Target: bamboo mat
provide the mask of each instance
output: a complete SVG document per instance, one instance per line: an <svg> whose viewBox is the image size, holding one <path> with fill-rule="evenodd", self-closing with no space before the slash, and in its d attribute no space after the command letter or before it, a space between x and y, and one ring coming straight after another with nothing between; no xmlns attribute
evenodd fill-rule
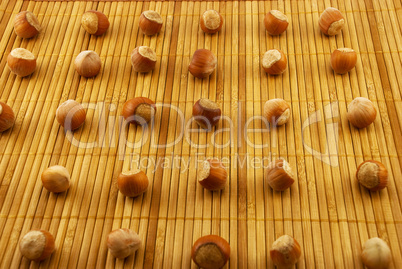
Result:
<svg viewBox="0 0 402 269"><path fill-rule="evenodd" d="M392 251L392 268L402 268L402 194L401 177L402 155L402 111L401 98L402 76L402 9L400 0L314 0L198 2L174 1L152 2L49 2L6 0L0 2L0 100L10 105L16 114L16 122L12 129L0 134L0 268L53 267L68 268L196 268L190 257L191 246L201 235L218 234L227 239L231 247L230 268L273 268L268 252L274 240L282 234L293 235L301 245L302 255L297 268L363 268L360 257L362 245L369 238L379 236L388 243ZM146 96L159 104L152 133L143 133L142 127L126 126L119 117L125 101L135 96ZM57 249L50 258L38 264L22 258L18 245L21 235L38 228L48 230L55 236ZM199 159L214 156L226 161L230 181L223 192L208 192L196 182L196 166ZM215 134L200 132L193 122L188 125L197 131L182 134L191 117L193 103L201 97L208 97L219 104L226 119L220 121ZM132 256L123 261L114 259L107 251L106 238L109 231L125 226L139 233L143 246ZM273 191L263 179L264 170L258 161L266 162L277 157L287 158L298 179L290 189L281 193ZM379 160L388 168L390 179L388 187L380 192L371 193L359 186L355 178L356 167L362 162L371 159ZM264 102L278 96L292 104L292 119L286 126L268 131L259 120L248 120L261 114ZM88 106L86 123L72 135L66 134L55 119L56 108L67 99L74 99ZM134 199L123 197L118 191L116 181L118 173L141 164L150 180L148 192ZM351 127L346 119L347 105L357 96L370 97L379 112L374 124L362 131ZM37 55L38 65L34 74L21 80L6 68L6 56L15 47L25 47ZM42 187L40 176L44 169L55 164L65 165L71 173L72 187L65 193L53 195ZM209 79L199 80L188 74L188 65L194 50L207 47L218 57L218 68ZM13 19L20 10L31 10L38 18L44 30L38 37L28 40L17 38L13 31ZM72 64L78 52L87 49L98 51L103 63L101 73L94 79L80 78ZM321 34L318 25L319 14L328 6L338 7L345 16L346 24L341 35L328 38ZM129 59L132 49L143 44L155 48L158 58L156 70L146 75L133 72ZM88 36L80 25L81 14L88 9L98 9L108 15L111 25L105 35L98 37ZM359 54L356 68L346 75L334 75L329 62L331 52L338 47L351 47ZM281 48L288 56L288 70L280 77L267 76L261 68L261 55L270 48ZM281 37L270 37L263 28L263 15L272 9L283 10L291 20L288 29ZM140 13L149 8L161 13L164 21L161 33L153 37L145 37L137 30ZM205 9L218 9L225 21L222 30L216 35L204 35L199 26L199 16ZM161 104L175 106L175 111ZM182 160L171 166L175 159Z"/></svg>

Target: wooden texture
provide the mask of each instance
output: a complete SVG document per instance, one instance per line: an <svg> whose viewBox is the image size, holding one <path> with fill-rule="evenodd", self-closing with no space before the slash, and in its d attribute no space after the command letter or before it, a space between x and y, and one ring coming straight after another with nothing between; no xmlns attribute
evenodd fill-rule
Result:
<svg viewBox="0 0 402 269"><path fill-rule="evenodd" d="M402 67L402 9L400 0L314 0L196 2L190 1L88 2L50 2L7 0L0 2L0 100L10 105L16 114L15 125L0 136L0 268L52 267L71 268L196 268L190 257L192 243L203 235L217 234L227 239L231 247L230 268L273 268L269 253L273 240L284 234L293 235L301 245L302 256L297 266L301 268L363 268L360 256L364 241L377 236L383 238L392 250L391 268L402 268L402 174ZM55 236L57 250L50 258L39 264L23 259L17 245L20 239L29 229L46 229ZM153 129L147 134L141 127L127 126L120 116L124 102L135 96L146 96L158 104ZM206 191L196 181L197 163L205 157L222 159L230 175L226 188L219 192ZM137 232L143 240L142 247L132 256L123 261L114 259L107 250L106 239L109 232L120 227L129 228ZM356 168L362 161L370 159L381 161L389 170L389 186L384 190L372 194L358 185L355 176ZM272 191L264 179L264 165L278 156L287 159L298 179L290 189L281 193ZM220 121L214 133L201 132L191 118L193 104L202 97L218 102L225 118ZM73 133L65 133L55 119L56 108L66 99L74 99L88 107L85 125ZM118 192L116 181L119 172L138 166L145 171L150 181L148 192L136 198L126 198ZM379 112L373 125L361 130L351 127L346 118L348 104L358 95L370 98ZM260 118L265 100L281 97L291 104L292 118L286 126L269 130ZM67 192L55 195L42 188L40 176L45 167L56 164L65 166L71 172L72 186ZM27 78L16 77L7 69L6 59L11 50L18 47L27 48L37 56L37 71ZM187 71L192 54L198 48L209 48L218 58L217 70L207 79L196 79ZM29 10L36 14L43 28L38 37L24 41L13 33L13 19L20 10ZM322 36L318 26L319 14L328 6L338 7L344 15L346 24L341 34L334 37ZM81 78L74 69L73 62L79 51L95 50L102 59L101 73L94 79ZM155 50L158 58L155 70L148 74L136 74L130 64L130 52L138 45L147 45ZM330 66L330 54L337 47L351 47L359 54L356 68L346 75L335 75ZM111 28L100 37L89 36L80 25L81 14L90 9L100 10L108 16ZM261 69L261 56L270 48L282 49L288 57L288 69L282 76L269 76ZM263 23L264 16L270 9L279 9L288 15L290 23L286 33L272 38L266 33ZM164 23L160 34L151 37L143 36L138 27L140 13L148 8L160 12ZM224 18L223 28L217 35L205 35L199 27L199 17L205 9L217 9Z"/></svg>

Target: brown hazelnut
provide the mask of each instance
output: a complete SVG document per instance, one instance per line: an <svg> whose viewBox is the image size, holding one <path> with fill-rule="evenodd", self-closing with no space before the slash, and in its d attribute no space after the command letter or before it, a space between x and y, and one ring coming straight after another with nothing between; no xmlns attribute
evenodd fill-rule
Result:
<svg viewBox="0 0 402 269"><path fill-rule="evenodd" d="M38 262L44 260L50 256L54 252L55 248L55 242L54 238L48 231L42 230L32 230L25 235L21 240L19 245L21 253L25 258Z"/></svg>
<svg viewBox="0 0 402 269"><path fill-rule="evenodd" d="M125 103L123 107L122 114L126 121L130 123L140 125L144 125L149 122L154 118L156 112L156 108L155 103L151 100L145 97L136 97L129 100Z"/></svg>
<svg viewBox="0 0 402 269"><path fill-rule="evenodd" d="M131 230L124 228L118 229L110 232L107 238L107 245L110 252L113 256L119 259L123 259L133 254L141 247L142 241L138 234Z"/></svg>
<svg viewBox="0 0 402 269"><path fill-rule="evenodd" d="M382 163L372 160L368 160L359 165L356 173L356 177L361 185L372 191L377 191L383 189L387 186L388 180L388 173L386 167Z"/></svg>
<svg viewBox="0 0 402 269"><path fill-rule="evenodd" d="M357 56L356 52L352 49L348 48L337 48L331 55L331 65L334 71L339 74L344 74L348 72L355 67L357 60Z"/></svg>
<svg viewBox="0 0 402 269"><path fill-rule="evenodd" d="M291 114L290 106L285 100L278 98L276 99L272 99L267 101L264 105L264 115L265 117L271 125L276 126L280 126L288 122L290 118Z"/></svg>
<svg viewBox="0 0 402 269"><path fill-rule="evenodd" d="M270 35L279 35L283 33L287 28L289 23L288 24L288 20L287 16L280 11L278 10L271 10L271 11L267 13L264 19L264 24L266 29Z"/></svg>
<svg viewBox="0 0 402 269"><path fill-rule="evenodd" d="M0 132L4 132L5 131L13 126L15 120L15 116L11 107L6 104L2 102L0 102Z"/></svg>
<svg viewBox="0 0 402 269"><path fill-rule="evenodd" d="M375 108L373 103L368 99L363 97L357 97L350 103L348 107L347 118L351 124L357 128L365 128L374 122L376 117L377 112Z"/></svg>
<svg viewBox="0 0 402 269"><path fill-rule="evenodd" d="M37 19L33 13L29 11L23 11L19 13L15 16L14 23L14 30L17 36L21 37L22 38L31 38L35 36L40 32L41 28L39 23Z"/></svg>
<svg viewBox="0 0 402 269"><path fill-rule="evenodd" d="M363 246L362 255L362 260L364 265L369 269L388 269L392 258L391 251L389 247L385 241L378 237L374 237L365 242Z"/></svg>
<svg viewBox="0 0 402 269"><path fill-rule="evenodd" d="M96 36L101 35L106 32L109 27L109 22L107 17L101 12L93 10L89 10L82 15L81 24L85 31L89 33L89 34L96 35Z"/></svg>
<svg viewBox="0 0 402 269"><path fill-rule="evenodd" d="M206 10L202 15L200 19L200 24L201 28L205 33L212 34L217 32L222 28L223 22L223 17L215 10Z"/></svg>
<svg viewBox="0 0 402 269"><path fill-rule="evenodd" d="M139 170L131 170L133 171L129 171L120 173L117 179L118 188L123 195L130 197L135 197L140 195L146 191L148 187L149 183L149 181L146 175L143 171Z"/></svg>
<svg viewBox="0 0 402 269"><path fill-rule="evenodd" d="M149 36L157 34L161 29L162 27L163 22L162 18L158 12L151 10L147 10L142 13L139 20L139 26L141 30L145 35L149 35Z"/></svg>
<svg viewBox="0 0 402 269"><path fill-rule="evenodd" d="M294 266L300 258L301 254L301 249L299 243L292 237L288 235L283 235L274 242L270 251L270 255L273 262L278 268L290 268Z"/></svg>
<svg viewBox="0 0 402 269"><path fill-rule="evenodd" d="M51 192L58 193L66 191L70 186L70 175L68 171L65 167L59 165L55 165L55 166L48 167L48 168L44 170L41 176L41 178L43 185L47 190Z"/></svg>
<svg viewBox="0 0 402 269"><path fill-rule="evenodd" d="M144 73L152 71L155 67L157 58L155 53L150 47L144 46L139 46L132 51L131 57L131 61L134 71L137 72Z"/></svg>
<svg viewBox="0 0 402 269"><path fill-rule="evenodd" d="M341 12L337 9L332 7L328 7L320 16L319 21L319 26L321 30L325 35L332 36L338 34L342 29L345 23L344 18Z"/></svg>
<svg viewBox="0 0 402 269"><path fill-rule="evenodd" d="M192 248L191 253L192 258L194 262L201 268L207 269L211 269L222 268L227 262L230 256L230 246L228 242L220 236L214 235L208 235L200 238L195 242Z"/></svg>
<svg viewBox="0 0 402 269"><path fill-rule="evenodd" d="M218 160L214 159L210 159L205 161L199 166L197 174L198 182L205 188L212 191L216 190L220 190L224 188L226 184L227 178L227 172L225 168L222 163Z"/></svg>
<svg viewBox="0 0 402 269"><path fill-rule="evenodd" d="M218 123L221 116L221 110L218 105L214 102L208 99L202 98L195 103L193 107L193 113L192 113L195 120L202 128L210 130L210 129Z"/></svg>
<svg viewBox="0 0 402 269"><path fill-rule="evenodd" d="M99 56L95 51L87 50L80 53L79 53L74 62L74 66L76 70L81 76L89 78L95 76L100 72L101 66L102 65L101 60Z"/></svg>
<svg viewBox="0 0 402 269"><path fill-rule="evenodd" d="M271 75L277 75L281 74L286 71L287 65L287 59L283 51L276 49L271 49L273 50L268 50L264 55L262 61L262 66L265 72Z"/></svg>
<svg viewBox="0 0 402 269"><path fill-rule="evenodd" d="M190 63L189 68L190 73L194 76L201 79L204 78L208 77L215 69L217 64L217 60L216 58L210 50L204 49L199 49L195 51L195 52Z"/></svg>
<svg viewBox="0 0 402 269"><path fill-rule="evenodd" d="M12 72L18 76L23 77L30 75L35 71L36 67L36 59L34 55L29 51L23 48L16 48L11 51L7 58L7 62L8 66Z"/></svg>
<svg viewBox="0 0 402 269"><path fill-rule="evenodd" d="M267 181L271 188L276 191L283 191L289 188L294 182L294 178L291 167L290 167L289 163L282 159L277 159L269 164L266 174Z"/></svg>
<svg viewBox="0 0 402 269"><path fill-rule="evenodd" d="M56 111L56 118L59 123L67 130L74 130L78 128L85 122L86 114L85 110L80 103L70 99L61 104Z"/></svg>

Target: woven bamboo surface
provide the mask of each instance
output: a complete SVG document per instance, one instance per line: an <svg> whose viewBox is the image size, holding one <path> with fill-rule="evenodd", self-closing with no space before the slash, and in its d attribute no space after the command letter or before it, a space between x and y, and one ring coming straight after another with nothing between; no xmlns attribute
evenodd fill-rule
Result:
<svg viewBox="0 0 402 269"><path fill-rule="evenodd" d="M402 268L402 187L401 183L402 149L402 110L401 99L402 77L402 10L400 0L337 0L213 2L45 2L6 0L0 3L0 100L10 105L16 114L16 122L12 129L0 134L0 268L32 267L107 268L195 268L190 256L192 243L202 235L217 234L227 239L231 247L230 268L273 268L269 250L274 240L284 234L293 235L301 245L302 256L297 266L301 268L363 268L360 256L363 243L371 237L382 237L392 249L392 268ZM147 96L159 104L152 133L144 135L141 127L127 126L119 118L124 102L135 96ZM19 239L30 229L46 229L55 236L57 249L51 257L41 263L31 263L22 257L18 247ZM217 101L227 119L219 122L216 133L199 132L194 122L188 125L197 131L181 135L191 117L193 103L202 96ZM205 191L196 181L196 166L199 159L212 156L225 159L230 178L225 190L218 192ZM264 168L256 163L279 157L287 158L298 179L287 192L273 192L264 179ZM132 256L123 261L114 259L107 250L106 235L121 226L138 232L143 241L142 247ZM355 176L356 168L362 161L370 159L381 161L389 170L389 186L384 190L373 194L358 185ZM292 118L286 126L264 132L250 129L268 130L259 119L249 121L251 117L261 115L264 102L277 96L291 102ZM143 165L150 180L149 191L137 198L126 198L118 192L116 181L118 174L139 164ZM55 121L55 112L59 104L69 98L88 105L86 123L71 136ZM354 129L346 120L347 105L357 96L370 97L379 112L374 124L363 130ZM37 55L38 65L34 75L21 79L10 73L6 65L7 54L15 47L25 47ZM72 178L72 187L65 193L55 195L42 188L40 176L45 167L56 164L67 166ZM218 57L218 68L209 79L199 80L188 73L188 65L194 50L207 47ZM73 60L79 52L87 49L95 50L101 57L103 66L100 74L94 79L81 78L74 69ZM341 35L328 38L321 34L318 25L319 14L328 6L338 7L345 16L346 24ZM44 28L38 37L28 40L19 39L13 31L13 19L20 10L31 10ZM129 58L131 51L138 45L147 45L155 49L158 59L155 70L148 74L137 74L132 69ZM111 25L105 36L88 36L80 25L81 14L88 9L98 9L108 15ZM338 47L351 47L359 54L356 68L346 75L334 75L329 62L331 52ZM281 76L267 76L261 68L261 55L270 48L281 48L288 56L288 70ZM288 29L281 37L270 37L263 28L263 15L271 9L283 10L291 20ZM163 16L164 23L161 34L147 38L139 32L138 23L141 12L149 9L157 10ZM211 8L218 10L225 20L222 30L216 35L204 35L199 26L200 13ZM186 117L184 124L179 113L161 104L173 106ZM165 164L180 157L182 166ZM212 142L228 146L214 147ZM141 148L132 144L143 141ZM196 144L209 145L200 148Z"/></svg>

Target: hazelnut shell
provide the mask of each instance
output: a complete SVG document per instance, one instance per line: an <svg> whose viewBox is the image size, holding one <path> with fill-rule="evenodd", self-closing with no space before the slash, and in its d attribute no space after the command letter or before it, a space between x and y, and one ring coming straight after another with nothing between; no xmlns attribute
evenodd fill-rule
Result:
<svg viewBox="0 0 402 269"><path fill-rule="evenodd" d="M361 253L363 264L369 269L385 269L389 268L389 264L391 263L392 257L391 251L389 247L385 241L378 237L374 237L366 241L364 245L363 244L362 255Z"/></svg>
<svg viewBox="0 0 402 269"><path fill-rule="evenodd" d="M70 175L68 170L64 167L59 165L57 165L49 167L42 172L41 178L43 186L49 191L51 192L58 193L66 191L70 186Z"/></svg>
<svg viewBox="0 0 402 269"><path fill-rule="evenodd" d="M152 71L155 67L157 58L155 53L150 47L144 46L139 46L132 51L131 56L131 61L134 71L137 72L144 73Z"/></svg>
<svg viewBox="0 0 402 269"><path fill-rule="evenodd" d="M53 236L48 231L42 230L32 230L23 237L20 242L20 250L23 256L30 260L38 262L47 259L54 252L55 248L55 241Z"/></svg>
<svg viewBox="0 0 402 269"><path fill-rule="evenodd" d="M351 124L357 128L365 128L367 127L375 121L377 112L375 107L373 103L368 99L363 97L357 97L350 103L348 107L347 118Z"/></svg>
<svg viewBox="0 0 402 269"><path fill-rule="evenodd" d="M110 232L107 238L107 245L110 252L113 256L119 259L123 259L133 254L141 247L142 241L138 234L131 230L124 228L118 229Z"/></svg>
<svg viewBox="0 0 402 269"><path fill-rule="evenodd" d="M278 268L288 268L292 267L296 264L299 259L301 255L301 249L299 243L292 237L288 235L283 235L274 242L270 251L270 255L273 262Z"/></svg>
<svg viewBox="0 0 402 269"><path fill-rule="evenodd" d="M214 235L208 235L200 238L194 243L191 252L191 256L193 260L200 268L209 269L222 268L227 262L230 256L230 246L228 242L220 236Z"/></svg>
<svg viewBox="0 0 402 269"><path fill-rule="evenodd" d="M191 61L189 67L189 71L193 76L201 79L206 78L210 75L212 74L215 69L217 64L217 60L216 58L210 50L204 49L197 49L194 54Z"/></svg>
<svg viewBox="0 0 402 269"><path fill-rule="evenodd" d="M283 191L287 189L294 183L293 174L290 166L286 161L281 159L277 159L269 164L268 168L266 171L266 175L267 181L271 188L276 191Z"/></svg>
<svg viewBox="0 0 402 269"><path fill-rule="evenodd" d="M223 24L223 17L215 10L207 10L201 15L200 22L200 26L202 30L206 33L211 34L218 32L222 28Z"/></svg>
<svg viewBox="0 0 402 269"><path fill-rule="evenodd" d="M357 60L357 55L355 51L351 49L347 48L341 48L334 50L334 51L331 55L331 66L335 72L336 73L340 74L344 74L348 72L354 68L356 64Z"/></svg>
<svg viewBox="0 0 402 269"><path fill-rule="evenodd" d="M13 126L15 121L15 116L13 111L11 107L6 104L2 102L0 102L0 132L3 132L7 130Z"/></svg>
<svg viewBox="0 0 402 269"><path fill-rule="evenodd" d="M99 56L95 51L87 50L78 54L74 62L74 66L76 70L81 76L89 78L95 76L100 72L102 64Z"/></svg>
<svg viewBox="0 0 402 269"><path fill-rule="evenodd" d="M200 126L205 129L209 129L216 125L219 121L221 116L221 110L218 105L214 102L208 99L202 98L195 103L193 107L193 111L192 114L194 118L195 116L195 120L199 125Z"/></svg>
<svg viewBox="0 0 402 269"><path fill-rule="evenodd" d="M283 33L287 28L289 23L287 18L286 15L281 12L277 10L272 10L266 14L264 20L264 24L267 31L270 35L279 35Z"/></svg>
<svg viewBox="0 0 402 269"><path fill-rule="evenodd" d="M18 76L23 77L30 75L35 71L36 67L36 59L34 55L29 51L23 48L16 48L11 51L7 58L7 62L8 66L12 72Z"/></svg>
<svg viewBox="0 0 402 269"><path fill-rule="evenodd" d="M56 118L59 123L67 130L72 130L70 131L77 129L85 122L86 114L85 110L80 103L79 103L74 100L69 99L60 105L56 111Z"/></svg>
<svg viewBox="0 0 402 269"><path fill-rule="evenodd" d="M205 188L211 191L220 190L225 188L227 180L227 172L225 168L222 163L218 160L214 159L210 159L203 162L198 169L197 176L198 182Z"/></svg>
<svg viewBox="0 0 402 269"><path fill-rule="evenodd" d="M19 13L15 16L14 23L14 30L17 36L21 37L22 38L31 38L39 34L41 28L39 23L37 19L33 13L29 11L23 11Z"/></svg>
<svg viewBox="0 0 402 269"><path fill-rule="evenodd" d="M262 61L262 66L265 72L271 75L277 75L281 74L286 71L287 65L287 60L286 56L282 50L276 49L271 49L273 50L268 50L264 55Z"/></svg>
<svg viewBox="0 0 402 269"><path fill-rule="evenodd" d="M148 36L154 35L160 32L161 28L162 28L163 22L162 18L158 12L151 10L147 10L149 11L144 11L141 15L139 21L139 26L141 30L145 35L150 35Z"/></svg>
<svg viewBox="0 0 402 269"><path fill-rule="evenodd" d="M337 34L340 33L341 29L342 29L345 22L342 13L337 9L332 7L328 7L320 16L319 21L319 26L322 32L326 35L332 36Z"/></svg>
<svg viewBox="0 0 402 269"><path fill-rule="evenodd" d="M152 120L156 112L156 106L154 102L148 98L144 97L136 97L129 100L124 104L122 112L123 117L130 123L140 125L144 125Z"/></svg>
<svg viewBox="0 0 402 269"><path fill-rule="evenodd" d="M265 117L271 125L276 126L280 126L288 122L290 118L291 113L290 106L285 100L277 98L278 99L272 99L267 101L264 105L264 115Z"/></svg>
<svg viewBox="0 0 402 269"><path fill-rule="evenodd" d="M81 24L85 31L89 33L89 34L96 35L96 36L101 35L106 32L110 25L107 17L101 12L94 10L89 10L82 15Z"/></svg>
<svg viewBox="0 0 402 269"><path fill-rule="evenodd" d="M381 163L377 161L373 160L369 160L360 164L358 168L356 173L356 177L361 185L362 185L371 191L377 191L383 189L387 186L388 182L388 172L385 166Z"/></svg>
<svg viewBox="0 0 402 269"><path fill-rule="evenodd" d="M131 171L125 172L120 173L117 179L118 188L123 195L130 197L135 197L140 195L146 191L148 187L149 183L149 181L146 175L143 171L139 170L135 170Z"/></svg>

